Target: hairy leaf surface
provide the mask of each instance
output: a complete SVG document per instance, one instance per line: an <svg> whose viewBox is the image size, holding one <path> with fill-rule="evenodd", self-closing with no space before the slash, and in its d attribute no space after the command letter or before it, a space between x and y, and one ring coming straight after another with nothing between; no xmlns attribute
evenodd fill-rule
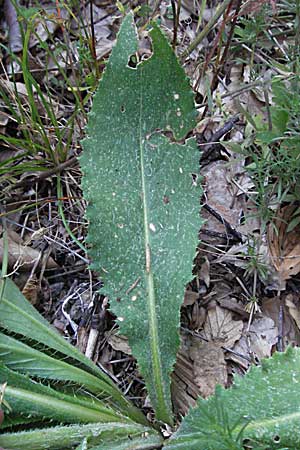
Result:
<svg viewBox="0 0 300 450"><path fill-rule="evenodd" d="M128 443L127 450L132 449L137 447L130 447L130 441L135 442L137 438L141 443L140 449L159 448L160 437L154 430L134 423L128 424L118 422L100 423L80 424L65 426L61 426L14 433L8 433L0 435L0 445L7 449L16 450L20 450L20 442L23 450L36 450L57 449L61 450L74 449L74 446L82 444L83 439L88 446L82 447L91 449L96 447L101 449L108 448L112 450L120 445L121 440ZM151 447L146 446L148 441L152 443ZM146 433L148 438L143 437ZM145 440L145 446L142 445ZM157 447L153 445L155 443Z"/></svg>
<svg viewBox="0 0 300 450"><path fill-rule="evenodd" d="M171 450L243 450L242 439L248 439L249 447L264 449L293 449L300 448L300 354L300 350L290 348L284 353L276 353L272 358L264 360L261 367L252 367L245 377L236 377L233 387L227 390L218 387L216 395L206 400L199 399L197 407L189 412L183 421L178 431L166 444L164 448Z"/></svg>
<svg viewBox="0 0 300 450"><path fill-rule="evenodd" d="M198 240L198 231L200 227L199 208L199 191L190 174L198 171L199 155L194 139L188 139L184 146L172 141L171 136L178 140L183 139L195 124L195 112L192 93L188 81L173 52L159 28L154 24L150 33L153 47L153 56L131 68L132 57L137 52L137 38L130 14L124 20L117 40L94 100L87 131L81 163L84 175L83 182L84 194L88 202L87 216L90 222L88 240L91 245L92 266L104 281L103 293L109 296L113 310L117 315L122 333L127 335L134 354L138 360L140 370L146 382L158 419L172 423L169 385L169 376L174 363L179 342L178 332L180 306L182 302L185 284L192 278L192 264ZM161 132L169 132L168 137Z"/></svg>
<svg viewBox="0 0 300 450"><path fill-rule="evenodd" d="M92 373L98 379L89 384L93 377L87 374L86 379L91 388L93 383L95 389L97 382L98 390L97 394L106 398L110 398L109 403L114 405L117 403L120 410L135 420L142 423L147 423L143 414L139 411L128 401L105 373L99 370L93 362L87 358L73 346L68 343L63 337L58 334L55 330L27 300L12 281L6 278L0 284L0 288L2 295L0 299L0 327L10 332L19 334L30 340L31 345L37 345L42 344L52 350L52 354L54 354L53 350L61 354L56 356L60 360L63 354L74 361L74 365L80 365L86 370ZM21 349L25 350L21 343L15 349L15 354L13 347L3 355L3 360L0 355L0 361L8 361L12 357L10 361L15 363L14 369L16 369L18 360L22 356L17 352ZM47 359L48 369L48 377L52 378L54 365L56 364ZM29 373L30 359L33 359L31 354L24 362L23 369ZM77 372L77 375L73 372L69 379L75 381L73 377L78 375L82 376L82 372ZM36 376L39 365L41 368L42 360L36 366ZM58 362L57 367L57 374L62 366ZM46 378L45 371L43 377ZM44 370L47 371L47 365Z"/></svg>
<svg viewBox="0 0 300 450"><path fill-rule="evenodd" d="M20 415L39 417L42 419L47 418L53 420L75 423L100 422L120 421L125 422L130 420L122 416L106 405L97 400L93 401L92 397L86 396L75 397L74 395L65 394L47 386L34 382L25 376L14 372L0 364L0 390L2 382L4 386L4 398L11 408L13 413Z"/></svg>

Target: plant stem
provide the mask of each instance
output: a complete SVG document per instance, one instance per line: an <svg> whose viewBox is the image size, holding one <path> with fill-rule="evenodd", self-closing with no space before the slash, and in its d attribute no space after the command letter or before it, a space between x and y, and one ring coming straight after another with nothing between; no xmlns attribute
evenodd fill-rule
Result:
<svg viewBox="0 0 300 450"><path fill-rule="evenodd" d="M181 57L182 61L183 60L192 53L192 52L201 42L208 34L212 29L215 25L221 16L225 11L231 0L224 0L224 1L219 7L212 18L211 19L199 34L198 34L194 40L182 54Z"/></svg>

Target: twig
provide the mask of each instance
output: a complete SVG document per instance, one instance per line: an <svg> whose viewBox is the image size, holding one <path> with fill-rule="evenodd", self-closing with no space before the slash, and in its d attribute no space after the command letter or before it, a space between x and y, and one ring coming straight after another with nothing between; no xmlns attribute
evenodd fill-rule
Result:
<svg viewBox="0 0 300 450"><path fill-rule="evenodd" d="M173 23L174 21L173 30L173 41L172 46L174 51L175 50L177 42L177 35L178 31L180 14L181 4L181 0L178 0L178 4L176 9L176 7L175 0L171 0L172 9L173 13Z"/></svg>
<svg viewBox="0 0 300 450"><path fill-rule="evenodd" d="M237 241L242 242L243 242L243 237L241 233L234 229L230 223L225 219L221 216L221 214L207 204L204 204L203 207L205 209L212 215L220 222L224 225L227 233L234 237Z"/></svg>
<svg viewBox="0 0 300 450"><path fill-rule="evenodd" d="M284 348L283 343L283 307L280 294L280 291L278 291L277 295L277 299L280 303L279 307L278 322L278 339L277 348L279 352L283 352Z"/></svg>
<svg viewBox="0 0 300 450"><path fill-rule="evenodd" d="M193 52L193 51L209 33L218 21L221 16L225 11L231 0L225 0L217 10L214 15L199 34L198 34L194 40L182 54L181 57L182 61L183 60Z"/></svg>
<svg viewBox="0 0 300 450"><path fill-rule="evenodd" d="M242 1L238 0L236 7L234 16L231 25L224 51L219 64L215 72L211 83L210 92L213 93L217 86L218 82L218 78L221 71L223 67L226 62L231 42L238 17L241 6ZM223 32L225 25L229 18L229 14L230 14L233 3L232 1L228 6L222 25L219 33ZM204 118L208 108L207 104L201 118ZM218 54L219 54L221 49L219 47Z"/></svg>
<svg viewBox="0 0 300 450"><path fill-rule="evenodd" d="M14 6L18 6L18 1L16 0L12 4L11 0L4 0L4 12L5 18L9 28L9 46L12 52L16 53L21 52L23 48L22 37L20 27L17 16L16 7Z"/></svg>
<svg viewBox="0 0 300 450"><path fill-rule="evenodd" d="M220 145L219 140L224 136L233 128L235 123L238 122L239 118L238 116L235 116L226 121L224 125L214 133L207 143L203 144L199 144L201 145L201 153L202 151L201 159L205 159L208 155L214 148L216 145Z"/></svg>
<svg viewBox="0 0 300 450"><path fill-rule="evenodd" d="M209 339L205 338L198 333L187 328L183 327L181 327L181 330L197 338L206 342L209 342ZM251 363L252 361L247 357L227 347L221 346L221 348L225 351L229 352Z"/></svg>
<svg viewBox="0 0 300 450"><path fill-rule="evenodd" d="M35 177L34 181L39 181L48 178L48 177L58 173L62 172L65 168L73 166L76 162L78 157L74 156L73 156L66 161L47 171L41 173L36 176ZM6 190L6 192L15 189L28 185L32 185L32 180L28 178L25 178L14 184L9 186Z"/></svg>

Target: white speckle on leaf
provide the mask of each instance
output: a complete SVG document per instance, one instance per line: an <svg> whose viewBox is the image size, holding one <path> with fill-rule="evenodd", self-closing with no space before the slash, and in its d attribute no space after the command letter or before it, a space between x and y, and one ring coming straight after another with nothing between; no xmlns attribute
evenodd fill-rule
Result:
<svg viewBox="0 0 300 450"><path fill-rule="evenodd" d="M125 321L124 320L124 317L117 317L117 320L121 322Z"/></svg>
<svg viewBox="0 0 300 450"><path fill-rule="evenodd" d="M183 170L180 166L179 171L182 175L183 174Z"/></svg>
<svg viewBox="0 0 300 450"><path fill-rule="evenodd" d="M136 301L137 300L137 296L135 295L134 294L131 298L132 301Z"/></svg>
<svg viewBox="0 0 300 450"><path fill-rule="evenodd" d="M115 197L116 195L115 191L114 193L113 191L112 196Z"/></svg>
<svg viewBox="0 0 300 450"><path fill-rule="evenodd" d="M174 94L174 99L177 100L179 99L179 94L175 93L177 94Z"/></svg>
<svg viewBox="0 0 300 450"><path fill-rule="evenodd" d="M154 224L152 222L151 224L150 222L149 227L152 232L155 232L156 230L156 228Z"/></svg>

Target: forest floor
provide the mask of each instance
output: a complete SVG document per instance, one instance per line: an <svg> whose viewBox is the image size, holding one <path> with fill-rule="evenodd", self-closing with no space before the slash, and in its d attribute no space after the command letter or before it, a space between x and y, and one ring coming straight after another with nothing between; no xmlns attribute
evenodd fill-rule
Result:
<svg viewBox="0 0 300 450"><path fill-rule="evenodd" d="M257 364L276 350L282 351L289 345L300 346L300 239L300 189L299 130L300 108L299 73L300 13L299 1L225 1L221 3L191 0L173 1L140 2L128 1L122 3L96 0L92 3L76 1L4 1L0 5L0 184L2 229L8 232L8 273L27 298L61 334L110 374L123 391L145 410L150 407L143 384L126 338L117 334L117 328L107 299L97 292L101 281L89 268L88 248L84 242L88 225L84 215L86 206L81 189L81 175L78 159L92 98L115 40L124 12L135 8L137 27L141 30L140 55L149 55L150 48L144 25L150 17L156 19L174 47L194 90L198 119L194 132L202 155L199 170L202 176L203 193L201 214L205 221L199 235L199 250L190 284L186 288L182 309L182 343L173 377L173 395L176 411L184 414L198 396L209 397L217 384L229 386L235 373L244 374L251 364ZM0 241L0 259L6 253L3 237Z"/></svg>

